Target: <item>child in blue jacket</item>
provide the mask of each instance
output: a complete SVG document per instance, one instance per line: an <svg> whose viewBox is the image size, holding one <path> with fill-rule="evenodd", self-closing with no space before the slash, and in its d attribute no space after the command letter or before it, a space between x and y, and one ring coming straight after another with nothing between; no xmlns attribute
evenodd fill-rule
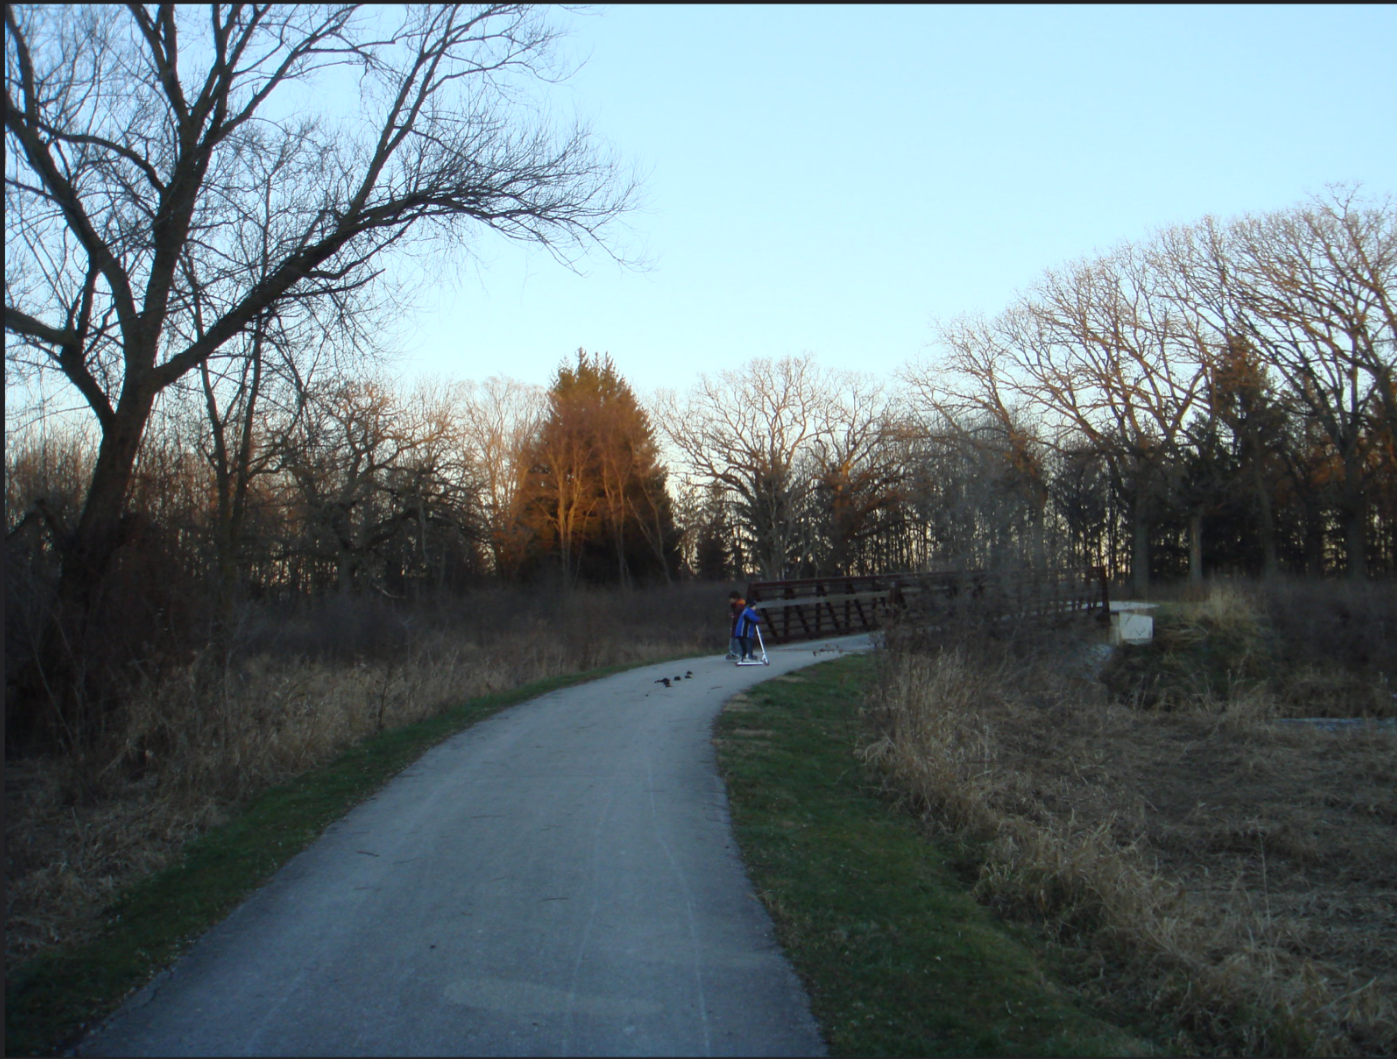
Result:
<svg viewBox="0 0 1397 1059"><path fill-rule="evenodd" d="M739 660L744 661L751 657L751 638L753 629L761 622L761 618L751 606L746 605L736 621L735 631L740 647L741 654Z"/></svg>

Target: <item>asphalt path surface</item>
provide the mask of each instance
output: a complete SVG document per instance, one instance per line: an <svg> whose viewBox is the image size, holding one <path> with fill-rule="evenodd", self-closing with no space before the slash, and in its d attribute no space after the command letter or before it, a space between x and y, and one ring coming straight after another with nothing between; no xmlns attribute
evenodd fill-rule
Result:
<svg viewBox="0 0 1397 1059"><path fill-rule="evenodd" d="M712 722L726 700L755 684L869 644L861 636L772 649L770 666L737 667L716 656L650 666L542 696L485 720L443 742L328 830L78 1047L84 1055L810 1055L824 1051L804 990L786 960L739 859L711 741Z"/></svg>

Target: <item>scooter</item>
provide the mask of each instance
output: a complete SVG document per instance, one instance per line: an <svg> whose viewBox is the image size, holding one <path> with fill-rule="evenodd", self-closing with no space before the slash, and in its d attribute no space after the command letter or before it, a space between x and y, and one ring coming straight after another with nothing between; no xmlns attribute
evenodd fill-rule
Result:
<svg viewBox="0 0 1397 1059"><path fill-rule="evenodd" d="M761 655L760 659L750 656L747 660L739 659L735 664L740 666L743 665L770 665L770 660L767 654L762 637L760 627L758 624L755 629Z"/></svg>

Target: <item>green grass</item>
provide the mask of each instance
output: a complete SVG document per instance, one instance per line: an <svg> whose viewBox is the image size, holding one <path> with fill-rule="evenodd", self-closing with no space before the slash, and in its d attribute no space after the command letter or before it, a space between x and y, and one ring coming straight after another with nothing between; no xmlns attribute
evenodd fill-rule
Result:
<svg viewBox="0 0 1397 1059"><path fill-rule="evenodd" d="M430 719L372 736L343 753L333 763L259 795L234 819L188 844L175 864L132 886L110 910L104 930L91 942L32 959L6 975L6 1055L41 1055L58 1053L87 1028L108 1015L129 994L175 960L189 944L232 911L253 890L334 822L434 745L458 731L505 708L556 689L634 667L616 666L537 681L514 689L477 698Z"/></svg>
<svg viewBox="0 0 1397 1059"><path fill-rule="evenodd" d="M812 1007L832 1055L1093 1055L1152 1054L1154 1047L1090 1014L1053 980L1046 961L971 897L949 854L927 840L915 818L896 809L875 787L875 780L854 756L863 692L872 677L872 659L859 657L830 662L759 686L723 713L716 726L720 767L726 779L737 836L754 883L772 915L780 938L812 998Z"/></svg>

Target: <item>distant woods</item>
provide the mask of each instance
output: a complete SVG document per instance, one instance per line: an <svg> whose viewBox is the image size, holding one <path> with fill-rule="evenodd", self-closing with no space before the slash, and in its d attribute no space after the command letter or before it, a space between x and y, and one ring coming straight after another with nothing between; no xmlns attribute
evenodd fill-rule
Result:
<svg viewBox="0 0 1397 1059"><path fill-rule="evenodd" d="M1397 396L1394 391L1396 229L1393 206L1340 195L1267 216L1199 223L1048 273L1001 315L943 324L932 356L905 369L894 385L820 366L812 356L760 359L642 405L611 358L578 350L544 389L504 378L400 387L358 365L317 364L288 350L249 359L258 324L225 356L211 358L192 383L166 390L143 437L123 514L119 569L161 569L151 594L226 601L370 592L396 597L461 589L482 579L633 585L682 578L786 577L944 566L1099 564L1143 590L1151 579L1223 574L1389 575L1397 562ZM78 427L46 423L11 437L6 450L11 577L52 583L92 486L99 438Z"/></svg>
<svg viewBox="0 0 1397 1059"><path fill-rule="evenodd" d="M1151 579L1226 574L1386 575L1397 562L1397 395L1393 394L1397 236L1393 206L1340 195L1271 215L1185 227L1046 274L1001 315L943 324L934 355L905 369L895 385L822 367L810 356L763 360L703 377L686 392L663 394L645 409L611 358L578 350L544 389L504 378L399 387L362 369L291 372L269 357L254 398L244 359L212 360L194 385L173 388L156 408L135 467L123 522L126 563L145 555L196 597L294 599L341 591L404 596L460 589L483 578L634 586L677 578L788 577L955 565L1100 564L1143 590ZM53 577L67 531L91 487L96 439L72 427L21 432L7 446L7 515L14 561L39 580Z"/></svg>

